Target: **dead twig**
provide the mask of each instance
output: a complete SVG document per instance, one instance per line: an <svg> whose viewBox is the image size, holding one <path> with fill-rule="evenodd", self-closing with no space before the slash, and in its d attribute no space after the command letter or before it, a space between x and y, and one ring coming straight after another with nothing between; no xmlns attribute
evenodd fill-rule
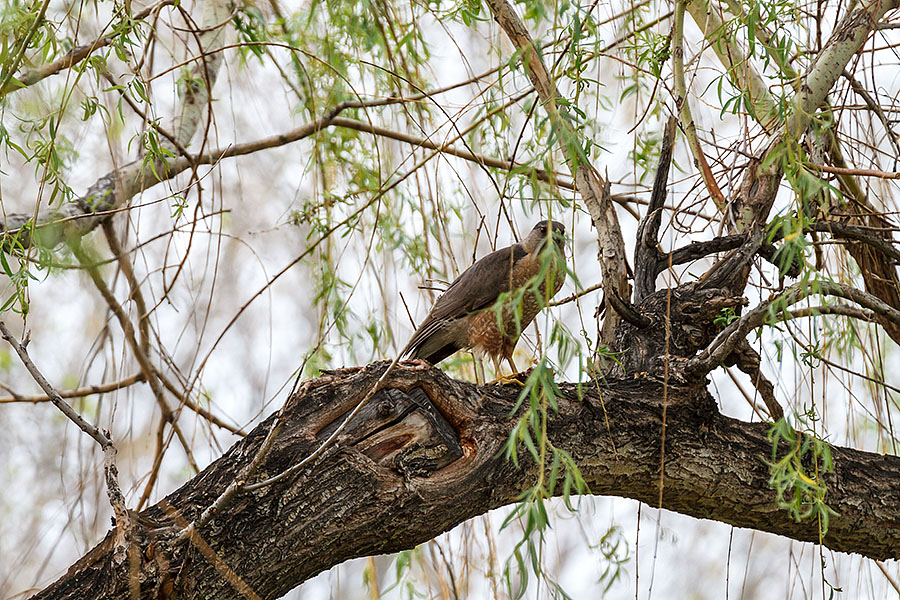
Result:
<svg viewBox="0 0 900 600"><path fill-rule="evenodd" d="M49 382L31 359L24 344L20 343L10 331L4 322L0 319L0 335L13 347L25 367L53 404L70 420L99 444L104 454L104 470L109 500L114 512L116 529L115 544L115 560L121 564L128 556L130 545L130 522L123 494L118 482L118 470L115 462L117 451L109 431L100 429L87 421L70 405L62 397Z"/></svg>
<svg viewBox="0 0 900 600"><path fill-rule="evenodd" d="M62 398L77 398L95 394L101 394L125 388L140 382L145 381L145 377L143 373L137 373L129 377L124 378L114 382L85 386L69 390L58 391L58 395ZM27 396L16 394L10 390L12 395L7 397L0 397L0 404L7 403L33 403L52 402L53 398L46 394L30 395Z"/></svg>

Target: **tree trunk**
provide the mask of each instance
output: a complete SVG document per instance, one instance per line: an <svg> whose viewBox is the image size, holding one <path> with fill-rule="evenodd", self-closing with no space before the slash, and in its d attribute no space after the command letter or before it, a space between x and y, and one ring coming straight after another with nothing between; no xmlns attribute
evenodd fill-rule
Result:
<svg viewBox="0 0 900 600"><path fill-rule="evenodd" d="M465 520L510 503L535 482L537 467L523 451L517 467L503 456L503 448L518 416L513 413L519 386L481 386L449 379L443 372L420 363L399 364L376 395L333 444L311 464L286 478L250 492L240 492L188 541L173 543L178 533L216 499L253 458L278 416L273 415L196 477L163 501L134 517L130 561L114 552L111 534L36 598L129 598L129 582L139 581L142 598L276 598L322 571L353 557L394 552L425 542ZM662 506L670 510L812 542L820 541L816 521L796 522L775 505L775 493L768 483L771 451L766 424L741 422L721 415L704 386L665 385L649 376L609 379L598 385L562 384L559 411L551 416L547 435L553 444L572 454L592 493L633 498L657 507L662 483ZM835 472L825 478L828 505L837 512L822 543L831 549L883 559L900 557L900 487L895 484L900 458L835 447L833 453ZM388 364L378 363L365 367L333 371L306 383L288 402L281 416L283 428L252 481L274 476L311 454L378 381ZM665 476L659 474L663 413L665 417Z"/></svg>

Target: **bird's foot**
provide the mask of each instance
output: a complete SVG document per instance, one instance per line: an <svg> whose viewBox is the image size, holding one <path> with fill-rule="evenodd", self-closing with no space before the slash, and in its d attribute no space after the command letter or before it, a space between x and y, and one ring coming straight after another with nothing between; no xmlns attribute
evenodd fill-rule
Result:
<svg viewBox="0 0 900 600"><path fill-rule="evenodd" d="M490 385L502 385L517 384L524 387L525 384L524 379L525 374L521 373L513 373L511 374L501 376L487 383Z"/></svg>

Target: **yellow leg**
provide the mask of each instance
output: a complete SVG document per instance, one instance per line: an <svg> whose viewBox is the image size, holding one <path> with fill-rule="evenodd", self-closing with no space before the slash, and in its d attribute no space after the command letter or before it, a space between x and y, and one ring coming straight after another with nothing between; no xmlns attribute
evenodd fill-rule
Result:
<svg viewBox="0 0 900 600"><path fill-rule="evenodd" d="M525 385L517 378L518 370L510 354L504 357L512 368L512 373L504 377L501 373L501 362L500 357L496 356L492 357L495 367L495 376L497 378L490 382L491 384L504 385L511 383L516 383L520 385Z"/></svg>
<svg viewBox="0 0 900 600"><path fill-rule="evenodd" d="M497 356L491 356L491 357L495 371L495 377L499 379L502 375L502 371L500 358Z"/></svg>
<svg viewBox="0 0 900 600"><path fill-rule="evenodd" d="M518 374L520 372L514 361L512 352L506 357L506 358L511 368L514 375Z"/></svg>
<svg viewBox="0 0 900 600"><path fill-rule="evenodd" d="M476 384L479 385L484 385L486 379L485 374L483 358L474 352L471 353L473 360L473 367L475 372Z"/></svg>

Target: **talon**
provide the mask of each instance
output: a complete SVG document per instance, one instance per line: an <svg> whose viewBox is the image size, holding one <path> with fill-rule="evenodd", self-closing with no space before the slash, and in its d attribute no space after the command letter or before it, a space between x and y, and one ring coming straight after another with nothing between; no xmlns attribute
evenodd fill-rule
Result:
<svg viewBox="0 0 900 600"><path fill-rule="evenodd" d="M512 373L514 374L505 375L498 377L487 384L488 385L507 385L513 383L517 384L523 387L525 386L525 383L519 379L519 373Z"/></svg>

